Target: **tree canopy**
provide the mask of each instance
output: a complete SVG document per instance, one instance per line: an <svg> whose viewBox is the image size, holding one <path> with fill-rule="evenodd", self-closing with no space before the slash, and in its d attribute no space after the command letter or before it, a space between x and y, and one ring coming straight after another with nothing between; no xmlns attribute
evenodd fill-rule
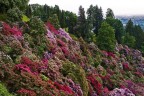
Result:
<svg viewBox="0 0 144 96"><path fill-rule="evenodd" d="M97 37L97 44L101 50L105 50L110 52L114 51L116 43L115 34L114 30L107 22L103 22L100 29L99 28L99 33Z"/></svg>

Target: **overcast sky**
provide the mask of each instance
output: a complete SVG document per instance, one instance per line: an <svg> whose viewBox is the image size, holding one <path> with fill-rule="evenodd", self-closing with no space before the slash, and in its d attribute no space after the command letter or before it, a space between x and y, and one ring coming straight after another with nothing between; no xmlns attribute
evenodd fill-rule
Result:
<svg viewBox="0 0 144 96"><path fill-rule="evenodd" d="M105 13L107 9L107 8L111 8L114 12L115 15L144 15L144 0L30 0L30 4L36 4L34 3L42 4L42 5L46 4L50 6L59 5L60 9L62 9L66 10L71 11L77 14L78 13L78 9L81 4L85 9L85 11L88 9L91 4L101 6L103 10L104 15Z"/></svg>

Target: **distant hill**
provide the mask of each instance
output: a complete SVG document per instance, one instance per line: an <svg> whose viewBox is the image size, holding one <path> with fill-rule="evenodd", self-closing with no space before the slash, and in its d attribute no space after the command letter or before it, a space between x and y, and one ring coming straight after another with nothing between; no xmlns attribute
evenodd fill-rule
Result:
<svg viewBox="0 0 144 96"><path fill-rule="evenodd" d="M120 19L122 22L124 26L125 26L129 19L131 19L135 25L140 25L144 31L144 16L116 16L116 18Z"/></svg>

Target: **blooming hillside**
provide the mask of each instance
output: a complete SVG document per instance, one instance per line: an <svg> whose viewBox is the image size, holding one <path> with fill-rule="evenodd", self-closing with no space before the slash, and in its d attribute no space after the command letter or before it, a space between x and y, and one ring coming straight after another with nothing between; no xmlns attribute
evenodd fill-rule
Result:
<svg viewBox="0 0 144 96"><path fill-rule="evenodd" d="M125 46L117 44L114 53L101 50L93 43L87 44L82 38L78 39L74 39L74 37L69 35L65 30L61 28L57 30L51 23L42 24L42 23L33 19L33 23L25 24L12 24L10 25L4 22L0 22L2 26L0 28L0 90L0 96L144 96L144 58L139 50L135 50Z"/></svg>

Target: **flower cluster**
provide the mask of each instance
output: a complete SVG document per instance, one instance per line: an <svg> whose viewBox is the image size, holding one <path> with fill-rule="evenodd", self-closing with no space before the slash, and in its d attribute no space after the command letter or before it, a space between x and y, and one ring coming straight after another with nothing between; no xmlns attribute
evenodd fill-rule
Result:
<svg viewBox="0 0 144 96"><path fill-rule="evenodd" d="M56 33L54 34L58 34L58 32L50 22L47 22L46 25L49 29L50 31Z"/></svg>
<svg viewBox="0 0 144 96"><path fill-rule="evenodd" d="M65 85L62 85L56 82L53 84L59 88L57 89L64 91L66 94L73 95L73 91L70 89L71 88Z"/></svg>
<svg viewBox="0 0 144 96"><path fill-rule="evenodd" d="M130 90L126 88L122 89L123 88L120 89L116 88L110 92L109 95L110 96L135 96Z"/></svg>
<svg viewBox="0 0 144 96"><path fill-rule="evenodd" d="M67 32L65 32L61 27L58 31L58 34L63 37L67 39L68 40L72 40L72 39Z"/></svg>
<svg viewBox="0 0 144 96"><path fill-rule="evenodd" d="M100 95L102 91L102 85L99 81L98 83L98 79L97 81L95 77L96 76L91 75L87 76L87 78L91 84L97 92L97 94L99 94Z"/></svg>
<svg viewBox="0 0 144 96"><path fill-rule="evenodd" d="M22 88L16 92L21 95L36 96L36 93L34 91L25 89L23 88Z"/></svg>
<svg viewBox="0 0 144 96"><path fill-rule="evenodd" d="M10 25L6 24L8 23L3 22L3 30L5 35L11 35L18 36L22 36L22 32L17 26L13 26L11 29Z"/></svg>

